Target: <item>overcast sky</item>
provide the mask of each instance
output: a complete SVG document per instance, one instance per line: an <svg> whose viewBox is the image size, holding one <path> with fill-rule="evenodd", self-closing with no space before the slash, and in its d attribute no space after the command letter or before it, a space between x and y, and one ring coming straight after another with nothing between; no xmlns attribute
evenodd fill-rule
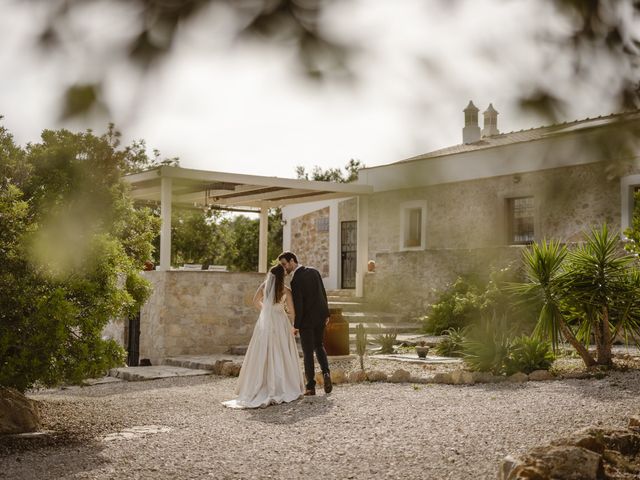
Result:
<svg viewBox="0 0 640 480"><path fill-rule="evenodd" d="M0 116L19 144L38 141L41 130L64 126L79 130L91 125L100 134L110 118L123 133L126 141L140 137L167 157L179 156L183 167L294 178L296 166L343 167L351 157L373 167L462 142L463 109L471 98L483 112L491 101L500 114L497 127L503 132L539 126L547 121L518 111L517 100L532 85L532 78L558 86L558 94L569 101L564 120L611 113L613 102L607 97L615 72L602 71L579 85L568 81L569 65L560 54L549 55L549 48L539 35L564 35L572 28L553 14L552 2L535 0L386 1L345 0L328 9L324 24L330 32L361 47L362 52L351 62L359 80L349 87L339 83L313 84L300 77L292 54L266 42L260 44L247 42L233 43L226 37L232 20L220 6L203 13L180 34L171 55L158 70L143 78L122 59L115 56L112 47L129 38L133 23L125 7L116 12L105 10L102 4L81 11L69 31L74 33L65 52L47 53L33 47L34 35L41 29L44 16L31 2L0 0ZM88 80L103 79L110 117L87 123L59 123L60 94L67 85Z"/></svg>

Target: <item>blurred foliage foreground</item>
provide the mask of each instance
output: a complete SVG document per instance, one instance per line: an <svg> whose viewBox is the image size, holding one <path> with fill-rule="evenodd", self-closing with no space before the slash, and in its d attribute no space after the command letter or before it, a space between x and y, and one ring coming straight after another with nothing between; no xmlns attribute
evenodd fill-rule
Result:
<svg viewBox="0 0 640 480"><path fill-rule="evenodd" d="M153 166L155 160L146 156L144 142L120 149L117 132L111 126L105 135L98 137L90 132L44 131L40 143L19 147L5 128L0 127L0 385L13 387L23 391L34 386L49 386L64 382L76 383L87 377L101 375L110 367L122 364L125 352L115 341L102 339L103 329L110 319L123 318L138 310L150 293L150 285L139 273L153 251L152 243L159 230L159 220L149 208L136 209L127 194L127 187L121 178L123 174Z"/></svg>

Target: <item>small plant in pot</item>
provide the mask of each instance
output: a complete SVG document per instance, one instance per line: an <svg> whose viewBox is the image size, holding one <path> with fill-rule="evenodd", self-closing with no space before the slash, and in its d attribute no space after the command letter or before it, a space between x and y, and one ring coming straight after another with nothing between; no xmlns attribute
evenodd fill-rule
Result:
<svg viewBox="0 0 640 480"><path fill-rule="evenodd" d="M415 350L419 358L426 358L430 348L426 346L426 342L422 341L421 341L416 344Z"/></svg>

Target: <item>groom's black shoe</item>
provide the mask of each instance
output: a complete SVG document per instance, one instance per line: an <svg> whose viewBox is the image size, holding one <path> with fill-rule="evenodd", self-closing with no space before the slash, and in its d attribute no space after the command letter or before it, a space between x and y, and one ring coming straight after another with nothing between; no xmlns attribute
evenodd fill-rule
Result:
<svg viewBox="0 0 640 480"><path fill-rule="evenodd" d="M328 373L323 375L324 390L326 394L331 393L332 389L332 383L330 373L329 375Z"/></svg>
<svg viewBox="0 0 640 480"><path fill-rule="evenodd" d="M315 388L310 388L312 389L306 389L304 393L304 396L312 396L316 395Z"/></svg>

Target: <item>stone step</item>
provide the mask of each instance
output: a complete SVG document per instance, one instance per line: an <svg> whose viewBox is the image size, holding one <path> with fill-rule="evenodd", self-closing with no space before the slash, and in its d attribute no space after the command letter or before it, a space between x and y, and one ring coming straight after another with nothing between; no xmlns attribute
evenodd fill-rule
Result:
<svg viewBox="0 0 640 480"><path fill-rule="evenodd" d="M370 335L386 333L409 334L409 333L418 335L421 331L420 326L413 323L398 323L388 324L382 323L384 324L365 324L365 331ZM349 330L350 334L355 334L358 323L349 323Z"/></svg>
<svg viewBox="0 0 640 480"><path fill-rule="evenodd" d="M402 315L398 314L383 312L373 312L375 311L368 312L350 311L346 312L342 311L342 317L350 323L361 323L365 324L374 323L385 323L392 324L397 322L400 323L414 323L418 329L422 326L421 322L415 322L404 320Z"/></svg>
<svg viewBox="0 0 640 480"><path fill-rule="evenodd" d="M207 369L198 369L169 365L162 365L158 366L138 367L122 367L109 370L109 376L128 381L140 381L176 377L191 376L210 375L211 371Z"/></svg>
<svg viewBox="0 0 640 480"><path fill-rule="evenodd" d="M188 355L168 357L162 360L162 365L202 370L213 370L214 367L217 361L225 360L236 361L242 361L241 357L245 353L229 352L229 354L220 354L196 356Z"/></svg>
<svg viewBox="0 0 640 480"><path fill-rule="evenodd" d="M356 296L355 295L355 289L340 289L336 290L330 290L326 292L328 297L330 296L333 297L347 298Z"/></svg>
<svg viewBox="0 0 640 480"><path fill-rule="evenodd" d="M366 303L350 300L346 300L334 301L332 300L328 302L330 308L339 308L343 311L369 311L374 310L374 307Z"/></svg>

